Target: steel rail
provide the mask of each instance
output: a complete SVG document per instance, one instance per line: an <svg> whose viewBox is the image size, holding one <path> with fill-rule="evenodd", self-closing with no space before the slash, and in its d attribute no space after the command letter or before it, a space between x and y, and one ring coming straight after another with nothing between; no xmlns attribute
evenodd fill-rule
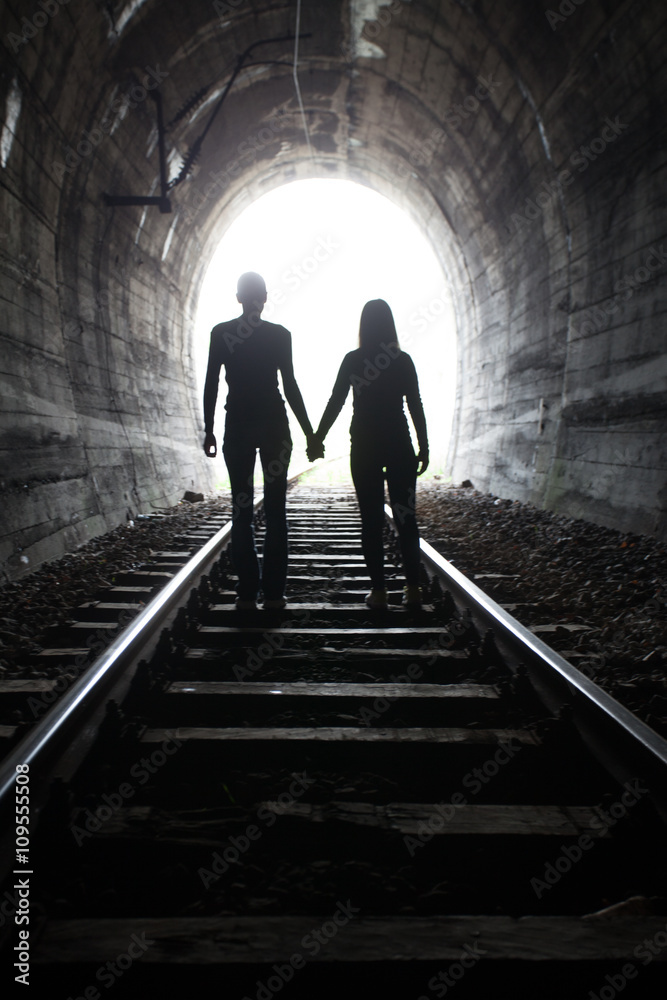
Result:
<svg viewBox="0 0 667 1000"><path fill-rule="evenodd" d="M15 787L16 765L26 764L30 767L33 780L37 782L44 779L44 774L33 774L31 769L44 764L63 742L99 705L103 697L145 650L147 643L178 609L195 582L219 556L231 538L231 520L206 542L97 659L84 668L84 672L17 744L0 763L0 811L4 810ZM310 464L289 477L288 483L293 483L311 468ZM256 510L264 503L261 495L253 504Z"/></svg>
<svg viewBox="0 0 667 1000"><path fill-rule="evenodd" d="M196 581L219 556L231 536L231 522L227 522L199 549L190 560L121 633L111 644L85 671L16 745L9 753L0 766L0 808L14 788L17 764L28 764L35 781L40 780L40 775L33 775L33 768L39 767L51 754L55 743L61 743L93 709L92 702L97 706L102 697L144 649L147 643L181 603Z"/></svg>
<svg viewBox="0 0 667 1000"><path fill-rule="evenodd" d="M647 779L652 775L661 781L665 816L667 811L667 741L649 727L514 618L422 539L420 545L423 560L464 608L472 604L473 619L492 629L497 645L509 651L517 664L524 663L532 675L533 682L547 704L559 706L573 701L575 726L599 750L602 744L604 756L617 762L619 749L644 766ZM181 604L194 583L218 557L230 538L231 526L229 521L210 539L86 670L16 745L0 764L0 807L14 789L17 763L39 768L53 752L54 744L61 743L92 710L91 701L97 706L103 696L145 649L146 644ZM384 512L393 524L391 509L387 505ZM638 777L626 769L625 776Z"/></svg>
<svg viewBox="0 0 667 1000"><path fill-rule="evenodd" d="M652 781L655 801L667 819L667 741L518 621L424 540L420 538L420 547L423 561L443 583L461 608L469 607L474 620L493 631L496 645L514 659L514 664L525 666L542 700L552 709L569 705L572 710L572 720L585 740L597 754L623 778L642 776ZM390 507L385 504L385 514L393 527L394 518ZM629 762L634 766L632 772L627 769Z"/></svg>

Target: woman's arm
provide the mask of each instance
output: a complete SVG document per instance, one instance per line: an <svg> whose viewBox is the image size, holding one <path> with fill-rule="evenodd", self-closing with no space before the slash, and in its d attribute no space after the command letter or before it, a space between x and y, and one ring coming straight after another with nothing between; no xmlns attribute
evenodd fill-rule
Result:
<svg viewBox="0 0 667 1000"><path fill-rule="evenodd" d="M418 457L419 465L417 474L421 475L429 465L429 451L426 422L419 390L418 379L415 367L411 357L404 354L407 378L405 395L411 417L417 436L419 451Z"/></svg>
<svg viewBox="0 0 667 1000"><path fill-rule="evenodd" d="M344 358L339 370L331 395L321 419L315 435L318 440L323 442L328 432L340 413L347 397L350 387L350 354Z"/></svg>

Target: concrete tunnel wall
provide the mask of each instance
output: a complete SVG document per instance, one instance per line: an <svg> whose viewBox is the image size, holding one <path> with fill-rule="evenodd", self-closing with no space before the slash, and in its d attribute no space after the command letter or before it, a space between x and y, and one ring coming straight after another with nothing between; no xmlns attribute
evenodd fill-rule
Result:
<svg viewBox="0 0 667 1000"><path fill-rule="evenodd" d="M309 156L293 83L291 42L262 46L252 60L274 60L241 72L213 125L192 174L171 192L172 213L153 207L108 207L102 194L159 194L156 108L150 90L159 86L167 124L200 87L204 98L166 131L170 177L204 125L241 52L258 39L293 33L297 1L237 0L222 2L42 0L32 5L11 1L2 5L0 177L2 336L1 480L4 520L0 549L3 579L15 577L137 514L178 500L186 488L211 489L215 474L200 449L202 421L191 350L194 309L207 262L228 225L255 197L289 180L316 176L355 179L387 195L413 214L432 241L452 290L458 325L459 365L456 412L448 462L455 482L469 477L478 488L629 531L665 536L665 273L665 46L666 10L655 1L443 0L324 0L303 5L299 76L314 157Z"/></svg>

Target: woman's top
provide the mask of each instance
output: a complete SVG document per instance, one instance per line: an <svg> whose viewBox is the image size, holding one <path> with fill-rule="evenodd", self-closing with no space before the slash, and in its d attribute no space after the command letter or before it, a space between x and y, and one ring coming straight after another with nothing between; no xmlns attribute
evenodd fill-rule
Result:
<svg viewBox="0 0 667 1000"><path fill-rule="evenodd" d="M426 423L414 364L411 357L393 344L383 344L376 353L358 349L350 352L344 357L330 398L319 425L317 435L322 441L339 415L351 386L353 390L353 416L350 428L351 438L360 437L377 444L390 444L403 436L408 429L403 403L406 399L417 436L420 453L425 454L428 450Z"/></svg>

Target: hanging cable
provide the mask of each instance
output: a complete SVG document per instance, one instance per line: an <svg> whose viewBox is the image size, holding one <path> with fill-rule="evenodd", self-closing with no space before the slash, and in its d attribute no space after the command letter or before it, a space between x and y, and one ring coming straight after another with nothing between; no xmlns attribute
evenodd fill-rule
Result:
<svg viewBox="0 0 667 1000"><path fill-rule="evenodd" d="M296 93L300 109L307 144L310 157L314 159L314 156L310 140L308 127L305 114L298 77L298 55L300 28L301 0L297 0L297 9L295 35L294 62L293 69L293 76Z"/></svg>
<svg viewBox="0 0 667 1000"><path fill-rule="evenodd" d="M250 45L239 57L232 73L214 107L202 132L192 144L183 160L179 174L169 182L168 188L171 189L183 182L190 172L201 151L202 144L234 82L241 70L246 67L246 60L249 55L256 47L272 43L292 40L292 35L290 35L258 40ZM276 60L264 60L251 65L273 64ZM309 33L302 37L310 37ZM298 35L296 42L298 46Z"/></svg>

